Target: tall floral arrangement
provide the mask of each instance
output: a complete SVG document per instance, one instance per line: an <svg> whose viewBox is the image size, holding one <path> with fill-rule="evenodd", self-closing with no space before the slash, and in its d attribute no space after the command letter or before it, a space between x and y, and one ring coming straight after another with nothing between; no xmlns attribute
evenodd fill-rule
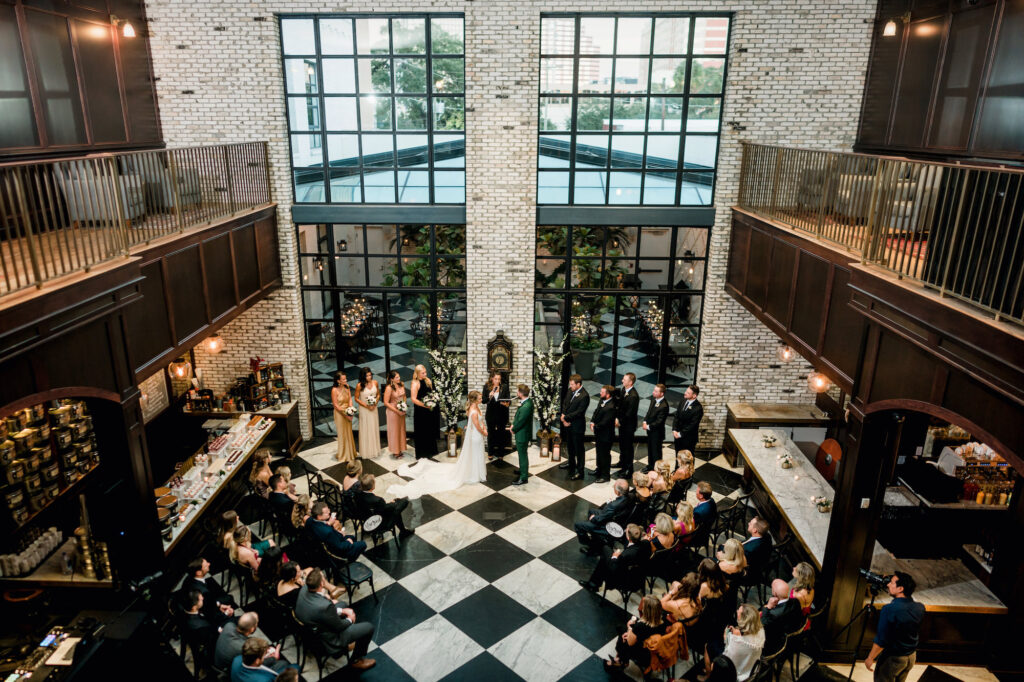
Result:
<svg viewBox="0 0 1024 682"><path fill-rule="evenodd" d="M440 411L442 427L446 430L455 428L464 411L466 384L466 366L464 358L459 354L442 350L431 350L430 354L432 362L437 399L437 407Z"/></svg>
<svg viewBox="0 0 1024 682"><path fill-rule="evenodd" d="M562 365L568 354L562 351L566 340L564 336L559 343L551 346L548 350L542 352L534 349L535 363L533 395L542 431L547 431L556 421L560 412L559 393Z"/></svg>

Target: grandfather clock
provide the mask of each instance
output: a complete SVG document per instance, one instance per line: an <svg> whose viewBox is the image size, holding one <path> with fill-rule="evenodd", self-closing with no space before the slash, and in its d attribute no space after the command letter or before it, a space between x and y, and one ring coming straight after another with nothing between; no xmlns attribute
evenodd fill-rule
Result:
<svg viewBox="0 0 1024 682"><path fill-rule="evenodd" d="M505 336L502 330L498 330L495 337L487 343L487 353L488 373L495 372L499 372L502 376L502 380L503 384L508 385L513 367L513 347L511 342Z"/></svg>

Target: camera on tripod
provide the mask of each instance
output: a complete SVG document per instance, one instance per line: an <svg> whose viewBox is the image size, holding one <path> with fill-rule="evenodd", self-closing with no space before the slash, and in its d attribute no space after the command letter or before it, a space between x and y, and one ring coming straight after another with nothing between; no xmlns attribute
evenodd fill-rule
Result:
<svg viewBox="0 0 1024 682"><path fill-rule="evenodd" d="M887 576L879 574L863 569L859 569L859 573L866 581L873 592L877 592L886 591L888 584L891 580L892 576Z"/></svg>

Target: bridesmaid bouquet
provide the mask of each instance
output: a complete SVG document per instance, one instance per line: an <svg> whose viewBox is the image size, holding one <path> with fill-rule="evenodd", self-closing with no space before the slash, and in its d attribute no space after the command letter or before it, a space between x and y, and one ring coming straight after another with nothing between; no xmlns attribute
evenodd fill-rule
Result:
<svg viewBox="0 0 1024 682"><path fill-rule="evenodd" d="M404 401L399 401L396 405L396 409L403 414L407 413L408 407L406 401L402 400Z"/></svg>
<svg viewBox="0 0 1024 682"><path fill-rule="evenodd" d="M376 406L377 402L378 402L376 397L370 396L368 397L367 397L365 401L368 406L372 408L372 407Z"/></svg>
<svg viewBox="0 0 1024 682"><path fill-rule="evenodd" d="M423 403L428 409L433 410L437 404L437 400L432 395L428 395L423 401Z"/></svg>
<svg viewBox="0 0 1024 682"><path fill-rule="evenodd" d="M344 411L345 414L350 417L355 417L358 412L357 408L354 406L348 406Z"/></svg>

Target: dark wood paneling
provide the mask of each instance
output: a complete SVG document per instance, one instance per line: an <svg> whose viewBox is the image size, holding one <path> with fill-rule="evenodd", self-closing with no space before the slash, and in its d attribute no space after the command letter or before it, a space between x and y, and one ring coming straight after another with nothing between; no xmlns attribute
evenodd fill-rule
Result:
<svg viewBox="0 0 1024 682"><path fill-rule="evenodd" d="M945 18L911 22L907 29L904 59L900 75L889 140L889 145L916 148L923 145L933 85L938 67L939 57L945 31Z"/></svg>
<svg viewBox="0 0 1024 682"><path fill-rule="evenodd" d="M1019 454L1024 462L1024 422L1021 421L1024 410L1002 397L980 382L960 371L954 371L949 375L943 400L943 405L952 412L962 415L983 426L997 437L1011 451Z"/></svg>
<svg viewBox="0 0 1024 682"><path fill-rule="evenodd" d="M224 234L202 243L204 266L206 274L207 289L209 293L209 306L212 319L217 319L235 305L235 298L230 238L229 234Z"/></svg>
<svg viewBox="0 0 1024 682"><path fill-rule="evenodd" d="M750 236L748 267L744 292L753 303L760 308L764 308L772 242L771 238L763 232L754 230Z"/></svg>
<svg viewBox="0 0 1024 682"><path fill-rule="evenodd" d="M244 300L258 291L260 287L259 267L253 225L245 225L232 231L231 236L235 259L236 274L240 299Z"/></svg>
<svg viewBox="0 0 1024 682"><path fill-rule="evenodd" d="M869 402L897 399L910 399L929 403L934 378L935 366L933 361L926 353L907 341L891 333L884 332L881 336L877 363L874 370Z"/></svg>
<svg viewBox="0 0 1024 682"><path fill-rule="evenodd" d="M976 152L999 154L1009 151L1016 151L1016 158L1024 157L1024 116L1021 112L1024 107L1024 42L1024 0L1006 0L988 79L985 87L974 147Z"/></svg>
<svg viewBox="0 0 1024 682"><path fill-rule="evenodd" d="M790 326L792 333L806 344L810 348L817 350L824 319L824 309L828 302L825 296L830 267L826 261L809 253L801 252L799 258L798 271L793 303L794 315Z"/></svg>
<svg viewBox="0 0 1024 682"><path fill-rule="evenodd" d="M771 266L768 272L767 292L765 306L765 311L785 326L789 324L789 312L793 286L793 272L795 261L797 257L797 249L783 242L776 240L773 245Z"/></svg>
<svg viewBox="0 0 1024 682"><path fill-rule="evenodd" d="M280 262L279 258L277 233L274 221L267 219L256 222L255 237L259 258L261 286L265 286L269 283L280 278Z"/></svg>
<svg viewBox="0 0 1024 682"><path fill-rule="evenodd" d="M131 314L125 316L129 348L131 368L140 368L175 346L169 322L169 316L164 294L165 288L161 263L158 259L140 268L143 279L141 285L143 301L132 308Z"/></svg>
<svg viewBox="0 0 1024 682"><path fill-rule="evenodd" d="M746 279L748 272L747 262L749 257L749 242L751 229L743 222L734 218L730 243L729 259L726 277L726 281L735 287L737 291L742 292L746 291Z"/></svg>
<svg viewBox="0 0 1024 682"><path fill-rule="evenodd" d="M855 376L859 356L860 342L864 329L864 319L850 305L851 291L849 287L850 273L845 269L837 267L832 269L833 281L829 311L824 330L824 339L820 354L829 360L846 376Z"/></svg>
<svg viewBox="0 0 1024 682"><path fill-rule="evenodd" d="M208 322L204 302L204 290L203 273L198 245L192 245L180 251L168 255L164 261L164 269L166 285L170 300L173 323L177 344L191 337Z"/></svg>

